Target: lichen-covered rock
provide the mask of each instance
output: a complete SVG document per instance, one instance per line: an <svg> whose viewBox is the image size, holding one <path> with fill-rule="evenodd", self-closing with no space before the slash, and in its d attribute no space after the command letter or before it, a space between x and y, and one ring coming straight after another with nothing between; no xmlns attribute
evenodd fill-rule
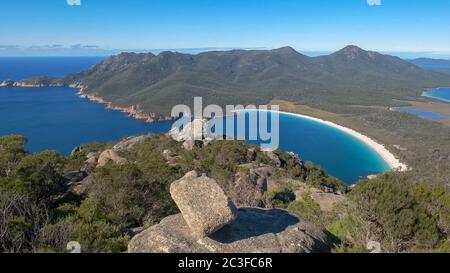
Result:
<svg viewBox="0 0 450 273"><path fill-rule="evenodd" d="M146 138L145 136L140 136L136 137L131 137L124 140L116 144L113 148L114 151L117 152L123 151L127 151L131 149L135 146L139 144L141 144L145 142Z"/></svg>
<svg viewBox="0 0 450 273"><path fill-rule="evenodd" d="M194 236L181 214L170 216L166 218L159 224L151 227L133 238L128 247L129 253L313 253L330 252L330 243L328 238L321 230L306 222L302 221L285 211L276 209L268 210L252 208L243 208L238 210L236 220L210 236L200 239Z"/></svg>
<svg viewBox="0 0 450 273"><path fill-rule="evenodd" d="M195 236L200 238L210 235L234 220L236 216L236 208L232 201L227 197L221 187L212 179L205 176L199 177L194 177L195 173L188 173L185 177L172 183L170 189L171 195L181 212L187 224Z"/></svg>
<svg viewBox="0 0 450 273"><path fill-rule="evenodd" d="M170 166L176 166L181 159L182 161L182 157L175 153L170 150L167 149L163 151L162 155L167 162Z"/></svg>
<svg viewBox="0 0 450 273"><path fill-rule="evenodd" d="M80 195L86 193L87 190L90 185L95 181L93 181L93 177L94 176L90 175L86 177L81 181L76 183L75 183L71 186L72 192L73 192Z"/></svg>
<svg viewBox="0 0 450 273"><path fill-rule="evenodd" d="M104 167L109 161L113 161L115 164L120 165L124 165L128 162L127 161L126 159L121 157L114 151L110 149L111 150L106 150L100 154L99 158L98 159L97 167Z"/></svg>
<svg viewBox="0 0 450 273"><path fill-rule="evenodd" d="M233 190L236 194L233 200L240 206L260 207L264 205L264 193L267 192L269 178L274 170L269 166L251 163L247 164L240 165L239 171L235 174L235 178L232 184Z"/></svg>
<svg viewBox="0 0 450 273"><path fill-rule="evenodd" d="M86 157L86 159L85 163L89 165L96 165L98 161L98 153L93 152L89 153Z"/></svg>

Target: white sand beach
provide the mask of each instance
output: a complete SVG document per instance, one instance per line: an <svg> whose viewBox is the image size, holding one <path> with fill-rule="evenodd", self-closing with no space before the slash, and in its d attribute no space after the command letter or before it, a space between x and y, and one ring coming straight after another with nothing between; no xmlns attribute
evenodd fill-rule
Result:
<svg viewBox="0 0 450 273"><path fill-rule="evenodd" d="M391 170L400 171L405 171L409 170L409 167L398 159L383 145L378 143L372 139L367 136L360 133L354 130L337 124L332 122L313 117L300 114L293 113L280 111L266 110L242 110L243 112L254 111L261 111L276 112L301 118L307 119L335 128L344 132L356 138L364 143L380 155L383 160L388 164Z"/></svg>

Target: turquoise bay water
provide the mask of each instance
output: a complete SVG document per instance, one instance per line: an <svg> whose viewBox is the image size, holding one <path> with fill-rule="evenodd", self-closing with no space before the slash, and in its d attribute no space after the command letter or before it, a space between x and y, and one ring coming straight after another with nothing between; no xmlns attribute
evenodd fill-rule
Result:
<svg viewBox="0 0 450 273"><path fill-rule="evenodd" d="M351 184L356 182L362 178L366 178L368 175L381 173L389 170L388 164L372 149L363 142L348 134L340 130L312 120L282 113L279 116L280 143L279 148L284 151L293 152L300 156L302 160L311 161L322 167L328 172L341 180ZM239 117L244 115L246 123L245 130L245 134L238 134L236 124L234 135L247 140L249 139L249 113L239 112L235 118L235 122ZM268 141L255 140L246 142L259 145ZM269 131L271 131L270 117L269 119ZM223 127L226 128L225 121Z"/></svg>
<svg viewBox="0 0 450 273"><path fill-rule="evenodd" d="M364 143L350 135L337 129L314 121L285 114L280 114L280 149L294 152L300 155L303 159L311 161L323 167L330 173L344 181L352 184L361 178L365 178L369 175L385 172L389 170L389 166L377 153Z"/></svg>
<svg viewBox="0 0 450 273"><path fill-rule="evenodd" d="M439 88L431 90L425 92L424 96L435 99L450 103L450 88Z"/></svg>
<svg viewBox="0 0 450 273"><path fill-rule="evenodd" d="M171 122L164 122L149 124L129 118L126 114L106 109L101 105L79 98L76 94L76 90L68 88L14 88L0 87L0 135L19 134L26 136L29 141L26 148L31 152L36 152L49 149L54 150L67 154L75 147L83 143L89 143L97 141L117 141L126 136L153 133L167 132L171 126ZM336 129L310 120L283 114L280 117L280 149L298 154L302 159L311 161L321 166L331 174L348 183L354 183L362 177L386 171L390 169L380 156L366 145L353 137ZM26 77L43 75L56 76L79 72L90 67L102 58L0 58L0 81L7 79L19 80ZM248 141L253 144L259 144L259 141Z"/></svg>

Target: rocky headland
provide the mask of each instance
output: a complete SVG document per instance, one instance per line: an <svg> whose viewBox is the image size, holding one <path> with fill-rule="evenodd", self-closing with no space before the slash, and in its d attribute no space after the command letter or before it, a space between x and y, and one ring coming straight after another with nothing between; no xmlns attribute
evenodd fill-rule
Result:
<svg viewBox="0 0 450 273"><path fill-rule="evenodd" d="M128 114L128 116L138 120L150 123L161 121L169 121L173 118L169 116L164 116L158 115L154 113L147 113L143 111L140 105L134 105L129 107L125 107L117 105L111 102L106 101L102 98L98 96L86 93L88 87L80 83L74 82L67 82L63 80L55 78L39 77L35 78L18 81L6 80L0 83L0 87L11 87L34 88L57 87L67 87L79 90L77 94L81 99L87 99L96 103L105 105L107 109L118 111Z"/></svg>
<svg viewBox="0 0 450 273"><path fill-rule="evenodd" d="M185 177L171 184L171 193L173 198L181 211L181 213L164 218L160 223L149 228L135 236L128 245L128 252L133 253L316 253L331 252L331 242L322 230L307 222L302 220L286 211L277 209L243 208L237 209L235 205L214 180L205 176L200 176L195 172L190 172Z"/></svg>

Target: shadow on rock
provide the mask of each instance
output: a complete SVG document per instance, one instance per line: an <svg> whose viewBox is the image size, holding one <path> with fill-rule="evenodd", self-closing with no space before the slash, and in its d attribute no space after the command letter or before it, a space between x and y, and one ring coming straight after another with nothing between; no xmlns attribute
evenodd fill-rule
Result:
<svg viewBox="0 0 450 273"><path fill-rule="evenodd" d="M299 223L299 219L285 211L277 209L266 210L255 208L240 208L236 220L210 236L211 239L224 244L232 243L238 241L267 234L277 234L285 231L288 227Z"/></svg>

